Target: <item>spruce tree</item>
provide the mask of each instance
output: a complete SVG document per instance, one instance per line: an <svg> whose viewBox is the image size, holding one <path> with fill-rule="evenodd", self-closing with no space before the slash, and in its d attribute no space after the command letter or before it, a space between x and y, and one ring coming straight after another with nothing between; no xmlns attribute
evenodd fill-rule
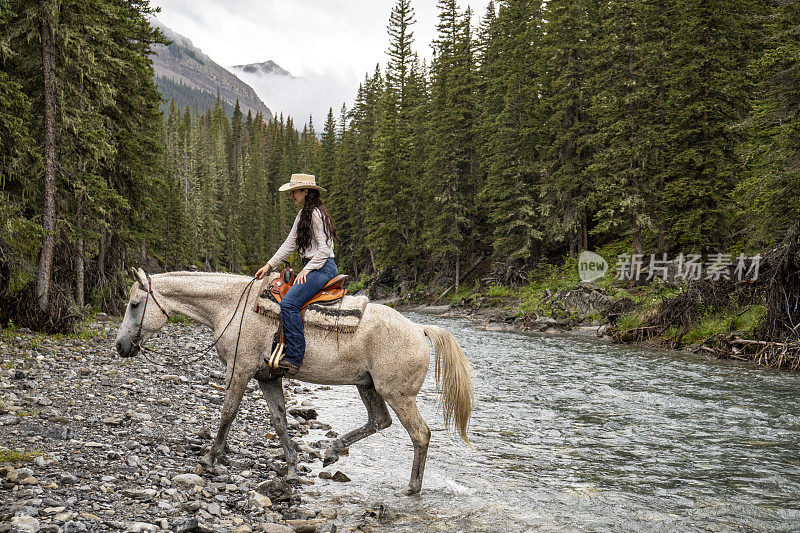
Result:
<svg viewBox="0 0 800 533"><path fill-rule="evenodd" d="M516 273L541 251L542 232L536 208L540 190L540 162L542 120L539 102L537 58L536 51L540 48L541 30L541 12L539 3L527 0L510 0L501 4L496 21L495 45L500 50L493 68L502 75L488 80L487 94L502 98L502 108L492 120L493 128L488 144L487 178L480 199L488 207L487 220L492 230L491 238L495 261L507 267L505 279L509 282Z"/></svg>
<svg viewBox="0 0 800 533"><path fill-rule="evenodd" d="M470 243L469 237L475 226L475 197L478 190L478 176L476 130L476 76L470 27L471 12L460 14L455 0L440 0L439 7L438 37L434 42L434 59L431 70L430 110L428 121L431 138L427 168L427 192L431 200L426 215L426 245L431 254L448 265L457 288L461 258Z"/></svg>
<svg viewBox="0 0 800 533"><path fill-rule="evenodd" d="M734 197L736 201L735 229L746 236L748 246L755 249L772 245L784 237L788 229L795 228L800 217L800 169L796 163L800 158L800 45L800 1L791 0L775 4L773 9L761 18L763 22L760 46L764 47L763 53L753 60L749 69L754 86L751 101L751 114L743 124L744 142L741 149L745 163L743 177L737 185Z"/></svg>
<svg viewBox="0 0 800 533"><path fill-rule="evenodd" d="M551 245L566 246L572 253L588 248L588 214L592 183L587 171L592 156L589 141L595 130L588 116L590 101L586 83L591 74L592 45L600 32L597 26L598 8L596 0L552 0L546 4L544 17L547 21L540 51L542 96L545 141L542 155L543 173L539 200L542 229Z"/></svg>
<svg viewBox="0 0 800 533"><path fill-rule="evenodd" d="M673 4L676 26L672 39L670 68L668 72L670 88L666 102L669 126L667 134L672 151L667 166L663 202L671 237L677 245L702 251L714 251L725 245L732 207L731 198L737 177L742 169L736 150L741 140L741 130L736 127L748 113L748 95L750 88L745 69L756 53L751 44L757 42L755 28L759 20L760 2L744 3L728 0L681 0Z"/></svg>

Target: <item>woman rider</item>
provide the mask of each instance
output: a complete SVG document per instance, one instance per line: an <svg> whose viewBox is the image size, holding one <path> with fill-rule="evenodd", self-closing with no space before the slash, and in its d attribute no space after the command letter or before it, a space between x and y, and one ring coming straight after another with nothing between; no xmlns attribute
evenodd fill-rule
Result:
<svg viewBox="0 0 800 533"><path fill-rule="evenodd" d="M268 262L254 275L258 280L275 269L297 249L303 259L303 268L296 278L294 283L280 303L282 324L284 328L286 344L284 356L278 366L289 376L297 374L302 363L305 350L305 341L300 313L301 307L323 288L339 272L333 258L334 241L337 237L334 224L320 197L320 191L326 190L316 185L315 176L306 174L292 174L290 182L280 186L279 191L288 191L294 204L302 208L298 213L288 237Z"/></svg>

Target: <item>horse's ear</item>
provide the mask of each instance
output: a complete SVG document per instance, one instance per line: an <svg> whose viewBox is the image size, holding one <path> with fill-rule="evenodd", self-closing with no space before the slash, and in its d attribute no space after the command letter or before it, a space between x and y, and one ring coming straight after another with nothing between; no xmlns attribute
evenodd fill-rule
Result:
<svg viewBox="0 0 800 533"><path fill-rule="evenodd" d="M138 283L141 289L146 291L148 289L148 285L147 276L145 272L142 268L135 270L131 268L134 278Z"/></svg>

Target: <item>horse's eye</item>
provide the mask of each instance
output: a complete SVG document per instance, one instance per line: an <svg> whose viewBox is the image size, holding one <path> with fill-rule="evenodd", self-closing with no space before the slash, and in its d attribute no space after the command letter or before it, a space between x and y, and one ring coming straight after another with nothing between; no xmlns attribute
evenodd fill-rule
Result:
<svg viewBox="0 0 800 533"><path fill-rule="evenodd" d="M139 306L139 302L134 302L136 303L131 303L131 308L134 309L138 307Z"/></svg>

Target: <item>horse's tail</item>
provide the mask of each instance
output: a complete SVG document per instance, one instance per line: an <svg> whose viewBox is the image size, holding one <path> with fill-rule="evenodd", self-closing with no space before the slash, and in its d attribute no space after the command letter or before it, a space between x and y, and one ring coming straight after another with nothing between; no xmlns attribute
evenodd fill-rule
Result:
<svg viewBox="0 0 800 533"><path fill-rule="evenodd" d="M472 447L466 433L471 414L472 398L472 386L471 381L472 367L455 338L447 331L437 326L425 325L422 330L433 342L435 354L435 371L437 388L441 392L445 425L449 429L454 420L457 432L468 445Z"/></svg>

